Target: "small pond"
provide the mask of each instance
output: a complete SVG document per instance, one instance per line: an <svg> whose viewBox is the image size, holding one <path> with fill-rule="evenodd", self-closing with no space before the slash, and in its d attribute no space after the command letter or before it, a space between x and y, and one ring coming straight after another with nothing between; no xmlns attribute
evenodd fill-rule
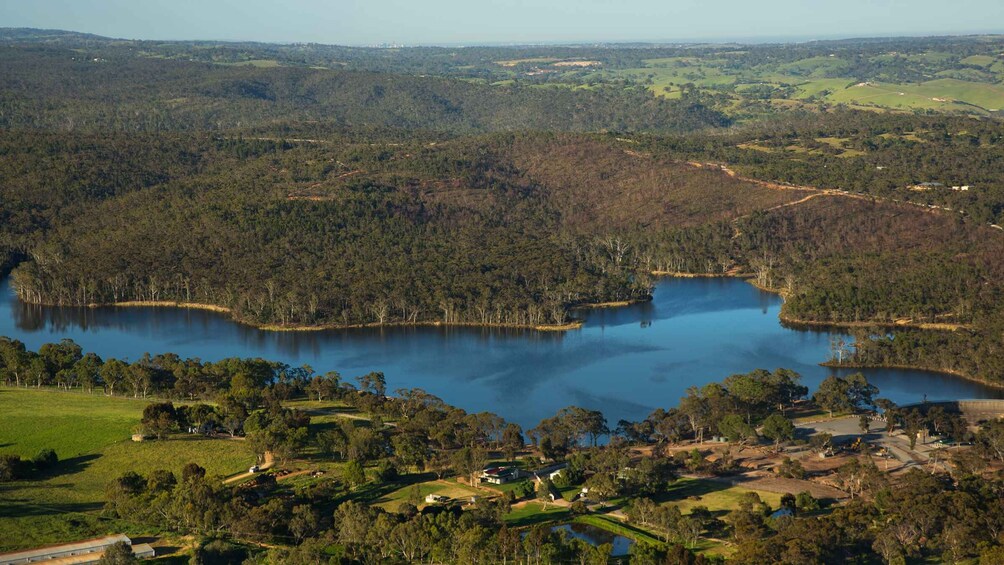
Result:
<svg viewBox="0 0 1004 565"><path fill-rule="evenodd" d="M606 544L611 544L612 548L611 556L617 557L628 555L631 546L634 542L629 538L609 532L601 528L586 524L573 523L556 526L551 531L566 531L568 535L585 541L595 546Z"/></svg>

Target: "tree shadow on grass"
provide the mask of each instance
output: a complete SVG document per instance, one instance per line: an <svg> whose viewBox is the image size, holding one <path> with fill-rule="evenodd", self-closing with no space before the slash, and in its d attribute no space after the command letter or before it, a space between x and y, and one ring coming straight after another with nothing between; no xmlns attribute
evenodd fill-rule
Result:
<svg viewBox="0 0 1004 565"><path fill-rule="evenodd" d="M79 473L86 469L95 460L101 457L99 454L88 454L61 460L52 468L44 471L38 474L37 478L41 480L49 479L57 476L68 475Z"/></svg>
<svg viewBox="0 0 1004 565"><path fill-rule="evenodd" d="M63 515L94 512L100 510L104 504L100 502L78 503L42 503L28 499L4 498L0 504L0 519L7 518L21 518L35 516Z"/></svg>
<svg viewBox="0 0 1004 565"><path fill-rule="evenodd" d="M560 522L568 520L571 514L568 510L560 510L562 511L547 512L543 511L525 516L512 520L506 522L509 527L525 527L548 523ZM548 507L549 511L553 506Z"/></svg>
<svg viewBox="0 0 1004 565"><path fill-rule="evenodd" d="M327 422L311 422L309 427L311 432L312 433L316 434L334 429L341 429L340 422L334 421Z"/></svg>
<svg viewBox="0 0 1004 565"><path fill-rule="evenodd" d="M181 553L182 548L174 546L158 546L155 548L158 565L162 565L176 563L179 565L188 565L190 562L190 558L186 555Z"/></svg>
<svg viewBox="0 0 1004 565"><path fill-rule="evenodd" d="M702 498L710 494L730 489L733 485L729 484L728 482L705 479L697 479L695 480L680 480L670 485L665 491L654 498L654 501L661 503L673 501L677 501L695 498Z"/></svg>
<svg viewBox="0 0 1004 565"><path fill-rule="evenodd" d="M425 482L431 481L436 479L435 473L415 473L400 476L397 480L391 482L378 484L374 483L367 484L348 494L345 498L358 501L362 501L371 504L378 504L392 501L388 497L390 494L402 488Z"/></svg>

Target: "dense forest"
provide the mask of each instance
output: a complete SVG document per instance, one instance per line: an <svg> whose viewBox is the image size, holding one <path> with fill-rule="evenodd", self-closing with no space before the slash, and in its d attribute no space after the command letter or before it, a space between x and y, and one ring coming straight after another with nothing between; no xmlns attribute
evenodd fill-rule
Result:
<svg viewBox="0 0 1004 565"><path fill-rule="evenodd" d="M999 121L958 117L885 114L839 109L826 113L791 112L782 117L749 125L722 135L659 136L650 140L651 150L725 163L743 175L771 182L837 189L927 205L935 205L959 212L978 222L1004 223L1004 136ZM925 190L908 189L923 183L936 183L943 186ZM951 190L966 185L968 190Z"/></svg>
<svg viewBox="0 0 1004 565"><path fill-rule="evenodd" d="M442 322L533 326L564 323L567 309L581 303L633 300L648 296L649 276L638 269L620 235L650 227L695 225L786 201L790 196L649 156L631 156L608 141L579 136L497 136L446 143L377 146L339 142L283 144L239 139L194 140L190 148L204 147L200 153L172 153L167 160L147 163L155 171L143 171L141 158L121 172L124 193L49 231L45 241L31 248L32 258L13 275L20 296L32 302L77 305L137 300L201 302L229 307L238 318L260 324L289 325ZM21 207L36 212L30 219L72 213L72 207L44 197L44 190L27 190ZM23 147L8 163L31 169L30 158L40 153ZM584 191L590 181L605 177L614 184L606 191ZM171 157L190 164L191 175L171 172ZM127 142L123 135L104 139L87 137L95 145ZM165 181L144 188L149 175ZM103 173L118 177L118 164Z"/></svg>

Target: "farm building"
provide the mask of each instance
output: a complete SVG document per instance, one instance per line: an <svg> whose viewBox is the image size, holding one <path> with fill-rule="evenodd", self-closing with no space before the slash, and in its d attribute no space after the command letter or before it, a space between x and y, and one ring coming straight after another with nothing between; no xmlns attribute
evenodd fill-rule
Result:
<svg viewBox="0 0 1004 565"><path fill-rule="evenodd" d="M553 479L554 474L568 467L567 462L560 462L562 463L557 463L540 468L532 472L533 476L539 480L541 477L546 476Z"/></svg>
<svg viewBox="0 0 1004 565"><path fill-rule="evenodd" d="M19 565L57 561L61 565L80 565L97 563L108 548L116 543L123 542L131 546L134 555L139 558L151 558L155 556L155 550L148 544L141 544L133 545L131 539L125 535L120 534L100 538L10 553L0 554L0 565Z"/></svg>
<svg viewBox="0 0 1004 565"><path fill-rule="evenodd" d="M517 468L511 467L491 467L484 470L481 477L481 481L493 484L505 484L516 480L520 478L520 472Z"/></svg>

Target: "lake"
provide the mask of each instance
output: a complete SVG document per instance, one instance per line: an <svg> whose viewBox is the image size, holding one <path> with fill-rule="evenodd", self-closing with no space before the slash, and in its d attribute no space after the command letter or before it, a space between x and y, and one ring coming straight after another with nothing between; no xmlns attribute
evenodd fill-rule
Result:
<svg viewBox="0 0 1004 565"><path fill-rule="evenodd" d="M308 364L320 373L335 369L348 379L376 370L385 373L389 390L418 387L470 412L491 411L529 428L568 404L602 410L612 428L619 419L641 420L657 407L673 407L689 386L703 384L757 368L788 368L798 371L811 391L833 370L817 365L829 358L831 332L787 329L777 320L782 299L736 279L663 279L657 284L653 301L622 308L580 311L586 323L581 329L562 333L490 329L433 327L337 330L316 332L267 332L234 323L224 315L206 311L169 308L55 308L19 304L6 280L0 284L0 335L15 337L35 350L44 343L70 338L99 356L135 360L143 355L170 352L211 361L229 357L260 357L296 365ZM967 398L1002 398L1004 391L941 374L920 371L875 369L863 371L885 396L899 403Z"/></svg>
<svg viewBox="0 0 1004 565"><path fill-rule="evenodd" d="M610 556L615 557L619 557L629 555L630 549L634 542L629 538L609 532L598 527L586 524L578 523L571 523L553 527L551 531L565 531L569 536L583 540L594 546L598 546L605 543L611 545L611 551Z"/></svg>

